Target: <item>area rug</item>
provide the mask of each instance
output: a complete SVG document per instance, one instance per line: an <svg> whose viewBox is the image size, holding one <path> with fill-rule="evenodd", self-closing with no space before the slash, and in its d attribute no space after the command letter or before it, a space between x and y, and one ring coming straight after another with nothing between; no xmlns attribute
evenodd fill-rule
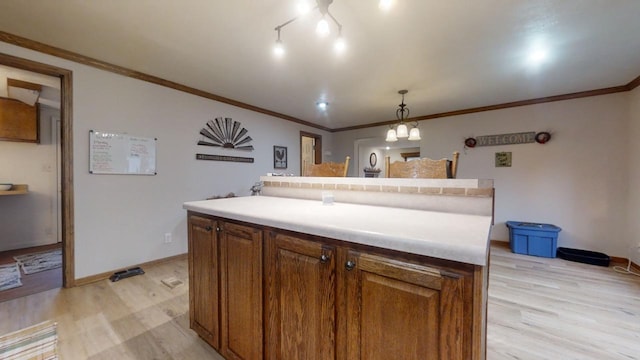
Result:
<svg viewBox="0 0 640 360"><path fill-rule="evenodd" d="M0 291L14 288L22 286L20 279L20 272L16 263L0 265Z"/></svg>
<svg viewBox="0 0 640 360"><path fill-rule="evenodd" d="M14 258L21 267L23 272L26 274L31 274L39 272L57 268L62 266L62 253L61 249L55 249L49 251L27 254L16 256Z"/></svg>
<svg viewBox="0 0 640 360"><path fill-rule="evenodd" d="M57 323L50 321L46 321L39 324L23 329L16 331L0 337L0 359L13 360L58 360L57 347Z"/></svg>

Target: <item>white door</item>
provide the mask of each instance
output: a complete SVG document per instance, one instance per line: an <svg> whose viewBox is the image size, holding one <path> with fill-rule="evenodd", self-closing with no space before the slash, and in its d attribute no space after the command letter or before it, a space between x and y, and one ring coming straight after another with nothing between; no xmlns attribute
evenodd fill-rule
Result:
<svg viewBox="0 0 640 360"><path fill-rule="evenodd" d="M303 135L301 138L301 152L302 164L301 175L304 175L306 166L308 164L315 164L315 139L312 137L308 137Z"/></svg>

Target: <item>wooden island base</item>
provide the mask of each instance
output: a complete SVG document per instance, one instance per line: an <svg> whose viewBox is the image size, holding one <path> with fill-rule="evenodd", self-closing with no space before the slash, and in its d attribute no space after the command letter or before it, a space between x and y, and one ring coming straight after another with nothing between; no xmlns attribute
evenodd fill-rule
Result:
<svg viewBox="0 0 640 360"><path fill-rule="evenodd" d="M486 359L486 345L487 267L390 250L260 225L188 211L189 248L190 326L226 359L421 359Z"/></svg>

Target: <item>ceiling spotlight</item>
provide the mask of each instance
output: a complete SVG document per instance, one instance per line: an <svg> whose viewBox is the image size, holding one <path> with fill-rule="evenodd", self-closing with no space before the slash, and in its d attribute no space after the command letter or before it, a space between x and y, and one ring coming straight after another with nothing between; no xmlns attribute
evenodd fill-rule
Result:
<svg viewBox="0 0 640 360"><path fill-rule="evenodd" d="M326 110L327 106L328 106L328 102L317 102L316 104L318 108L319 109L323 111Z"/></svg>
<svg viewBox="0 0 640 360"><path fill-rule="evenodd" d="M307 14L313 9L312 4L310 0L299 0L297 6L297 10L300 15L303 16Z"/></svg>
<svg viewBox="0 0 640 360"><path fill-rule="evenodd" d="M281 41L274 46L274 47L273 51L275 56L279 58L283 57L285 52L284 47L283 48Z"/></svg>
<svg viewBox="0 0 640 360"><path fill-rule="evenodd" d="M330 32L329 24L323 17L317 24L316 28L316 32L319 36L323 37L328 35Z"/></svg>
<svg viewBox="0 0 640 360"><path fill-rule="evenodd" d="M346 48L346 44L344 38L340 35L336 40L334 44L334 50L339 54L344 52Z"/></svg>
<svg viewBox="0 0 640 360"><path fill-rule="evenodd" d="M277 39L273 49L274 55L279 58L283 57L285 52L283 44L281 40L280 39L280 32L278 29L278 39Z"/></svg>
<svg viewBox="0 0 640 360"><path fill-rule="evenodd" d="M384 11L388 11L393 5L394 1L392 0L380 0L379 3L379 8Z"/></svg>

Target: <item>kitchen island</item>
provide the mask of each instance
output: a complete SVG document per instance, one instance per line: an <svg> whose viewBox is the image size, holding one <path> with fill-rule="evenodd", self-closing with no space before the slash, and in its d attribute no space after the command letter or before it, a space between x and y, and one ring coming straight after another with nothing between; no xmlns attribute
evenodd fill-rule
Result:
<svg viewBox="0 0 640 360"><path fill-rule="evenodd" d="M192 328L227 359L485 359L487 263L493 192L491 183L472 183L452 180L405 182L389 179L368 179L365 187L358 180L303 178L274 179L262 178L267 196L259 196L188 202L183 207L188 210L189 229L190 318ZM373 201L364 201L371 193L378 199L387 197L413 199L405 207L383 206ZM328 206L320 200L328 190L339 200Z"/></svg>

